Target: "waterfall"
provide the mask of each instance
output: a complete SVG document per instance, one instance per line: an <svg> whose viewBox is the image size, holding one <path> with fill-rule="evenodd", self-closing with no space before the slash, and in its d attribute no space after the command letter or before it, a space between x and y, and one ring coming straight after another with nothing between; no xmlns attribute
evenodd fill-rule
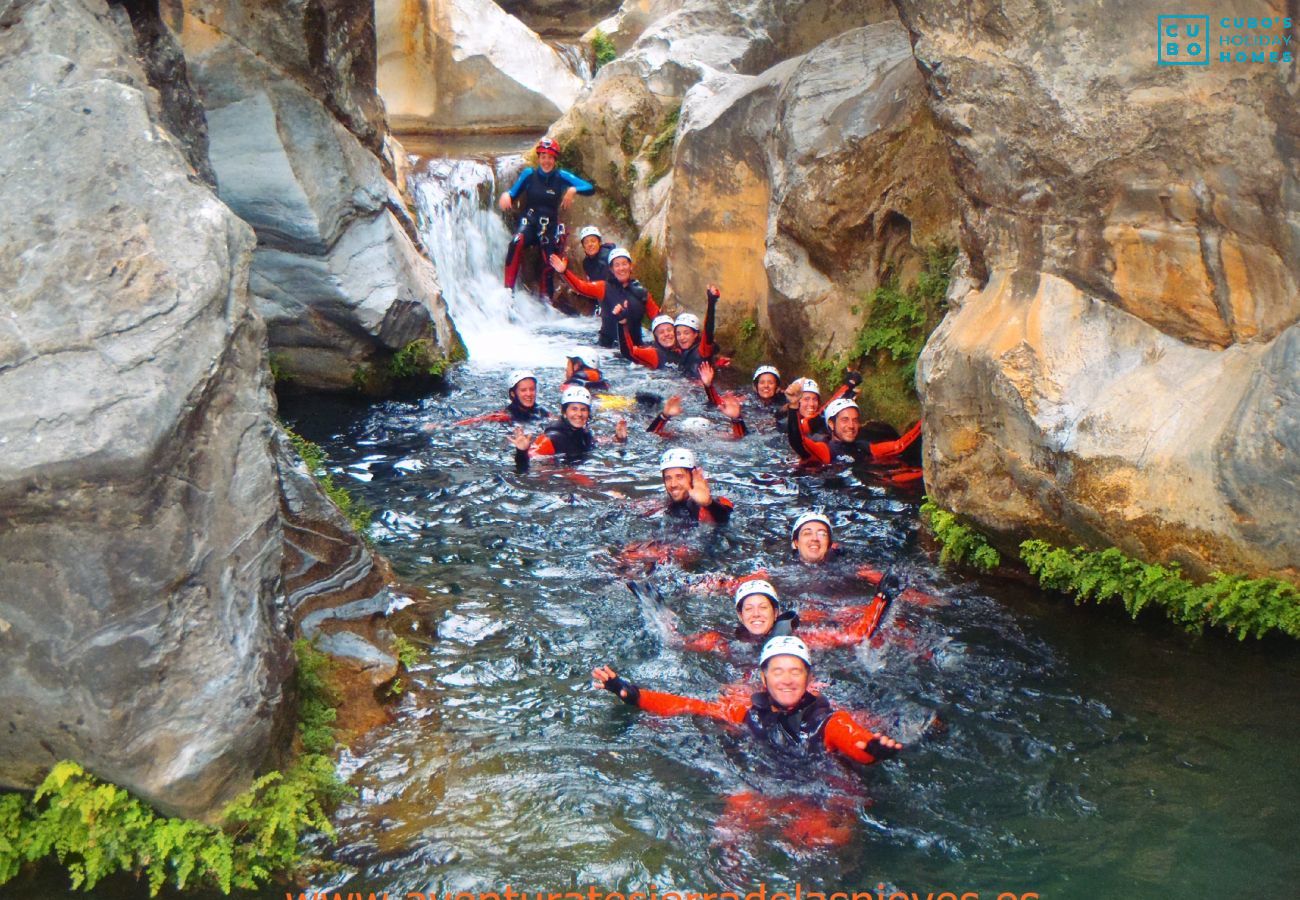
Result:
<svg viewBox="0 0 1300 900"><path fill-rule="evenodd" d="M557 41L550 41L552 48L566 64L585 84L590 82L594 76L586 48L581 44L566 43Z"/></svg>
<svg viewBox="0 0 1300 900"><path fill-rule="evenodd" d="M562 349L574 345L573 330L593 331L589 321L562 318L520 285L513 293L501 284L505 255L511 235L496 208L498 173L503 183L522 163L519 155L498 158L494 163L477 159L429 158L411 178L421 235L435 263L450 314L469 351L472 366L498 368L507 365L549 366L562 362Z"/></svg>

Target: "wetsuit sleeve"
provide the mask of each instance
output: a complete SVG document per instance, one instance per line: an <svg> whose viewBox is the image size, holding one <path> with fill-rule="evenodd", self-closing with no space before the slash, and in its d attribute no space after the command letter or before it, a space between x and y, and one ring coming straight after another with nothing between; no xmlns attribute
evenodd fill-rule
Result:
<svg viewBox="0 0 1300 900"><path fill-rule="evenodd" d="M584 296L599 301L604 299L605 291L605 281L593 282L587 281L574 273L569 267L563 274L569 285L576 291Z"/></svg>
<svg viewBox="0 0 1300 900"><path fill-rule="evenodd" d="M659 316L662 312L660 305L656 302L652 295L647 290L645 305L646 313L651 321Z"/></svg>
<svg viewBox="0 0 1300 900"><path fill-rule="evenodd" d="M625 321L620 330L620 344L624 356L639 364L646 366L652 369L657 369L659 365L659 357L657 352L649 346L638 346L632 343L629 327Z"/></svg>
<svg viewBox="0 0 1300 900"><path fill-rule="evenodd" d="M502 423L510 421L510 415L508 411L502 410L476 416L457 421L453 424L457 426L464 426L475 425L485 423Z"/></svg>
<svg viewBox="0 0 1300 900"><path fill-rule="evenodd" d="M922 423L918 420L907 432L896 440L870 443L870 456L876 460L887 460L899 456L911 446L920 435Z"/></svg>
<svg viewBox="0 0 1300 900"><path fill-rule="evenodd" d="M889 602L884 596L878 594L862 610L862 615L851 625L844 629L822 628L800 630L799 635L811 649L825 649L853 645L871 637L877 629Z"/></svg>
<svg viewBox="0 0 1300 900"><path fill-rule="evenodd" d="M708 631L685 638L684 649L699 652L714 652L726 654L728 647L728 642L722 634L716 631Z"/></svg>
<svg viewBox="0 0 1300 900"><path fill-rule="evenodd" d="M508 192L512 200L517 199L527 180L533 174L534 169L530 167L524 169Z"/></svg>
<svg viewBox="0 0 1300 900"><path fill-rule="evenodd" d="M742 418L731 419L731 423L732 434L734 438L739 439L745 437L748 433L748 429L746 424Z"/></svg>
<svg viewBox="0 0 1300 900"><path fill-rule="evenodd" d="M701 508L699 518L701 522L710 523L721 525L728 522L733 510L733 503L726 498L719 497L713 499L707 507Z"/></svg>
<svg viewBox="0 0 1300 900"><path fill-rule="evenodd" d="M809 420L801 418L796 408L788 411L787 428L787 433L790 445L802 460L812 460L828 465L832 460L829 445L824 442L812 440L810 436Z"/></svg>
<svg viewBox="0 0 1300 900"><path fill-rule="evenodd" d="M703 333L699 348L700 356L707 358L712 356L716 350L715 337L717 295L708 294Z"/></svg>
<svg viewBox="0 0 1300 900"><path fill-rule="evenodd" d="M647 428L647 432L653 433L661 436L670 419L661 412L650 424Z"/></svg>
<svg viewBox="0 0 1300 900"><path fill-rule="evenodd" d="M709 402L713 407L721 407L721 397L714 386L715 385L704 385L704 391Z"/></svg>
<svg viewBox="0 0 1300 900"><path fill-rule="evenodd" d="M546 455L553 455L557 452L554 444L544 432L534 439L528 450L515 449L515 459L516 469L520 474L528 471L531 456Z"/></svg>
<svg viewBox="0 0 1300 900"><path fill-rule="evenodd" d="M823 733L825 746L830 750L841 754L857 762L871 764L877 762L877 757L867 750L860 749L855 745L860 742L869 743L878 736L857 722L844 710L836 710L828 719Z"/></svg>
<svg viewBox="0 0 1300 900"><path fill-rule="evenodd" d="M641 689L639 699L639 708L652 714L662 716L698 715L738 724L743 720L749 707L747 701L727 699L709 701Z"/></svg>
<svg viewBox="0 0 1300 900"><path fill-rule="evenodd" d="M593 194L595 189L594 185L566 170L562 169L559 172L561 178L568 184L573 187L577 188L577 192L582 195L589 195Z"/></svg>
<svg viewBox="0 0 1300 900"><path fill-rule="evenodd" d="M849 385L843 384L834 391L826 401L818 410L817 415L822 415L831 402L844 397L852 398L855 390Z"/></svg>

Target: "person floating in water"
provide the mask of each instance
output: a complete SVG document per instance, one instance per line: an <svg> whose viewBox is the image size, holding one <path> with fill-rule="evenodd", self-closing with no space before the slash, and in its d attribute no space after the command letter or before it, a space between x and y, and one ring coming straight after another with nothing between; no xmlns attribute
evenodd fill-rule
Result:
<svg viewBox="0 0 1300 900"><path fill-rule="evenodd" d="M659 369L671 365L678 365L681 355L677 343L673 318L660 314L651 321L652 342L638 346L633 341L633 337L626 317L620 321L620 349L624 356L636 363L652 369Z"/></svg>
<svg viewBox="0 0 1300 900"><path fill-rule="evenodd" d="M664 437L670 437L666 429L672 419L682 414L683 410L682 397L675 395L668 398L661 410L646 430ZM721 410L729 419L732 437L743 438L749 431L743 419L740 401L734 397L718 398Z"/></svg>
<svg viewBox="0 0 1300 900"><path fill-rule="evenodd" d="M921 425L919 420L902 436L887 423L875 421L862 422L860 412L854 400L839 398L828 403L822 415L829 433L825 435L813 435L810 421L794 410L790 411L787 435L791 446L803 462L826 465L838 462L854 462L882 469L881 478L895 484L907 484L920 480L922 473L919 466Z"/></svg>
<svg viewBox="0 0 1300 900"><path fill-rule="evenodd" d="M694 377L698 374L700 363L713 358L716 350L715 337L716 307L720 297L720 290L715 284L709 284L706 290L706 313L702 335L699 318L691 313L681 313L674 322L680 356L678 361L682 372L690 377Z"/></svg>
<svg viewBox="0 0 1300 900"><path fill-rule="evenodd" d="M537 404L538 379L536 374L529 370L513 370L508 377L508 403L505 409L457 421L455 425L462 426L486 423L527 423L544 420L550 415L546 409Z"/></svg>
<svg viewBox="0 0 1300 900"><path fill-rule="evenodd" d="M614 248L608 256L608 273L603 280L593 281L585 280L569 269L568 260L557 253L550 257L551 268L564 276L571 287L580 294L599 302L602 322L601 329L602 339L608 330L611 347L617 338L620 320L625 321L632 346L640 346L644 341L642 321L645 316L658 317L660 313L659 305L644 286L632 276L634 266L631 254L624 248Z"/></svg>
<svg viewBox="0 0 1300 900"><path fill-rule="evenodd" d="M522 426L517 427L509 440L515 449L516 470L522 474L529 469L530 459L535 456L562 456L569 462L579 461L589 453L597 441L588 426L591 412L592 399L589 391L582 387L570 386L563 391L561 398L561 418L532 440L524 432ZM621 419L616 423L614 439L619 442L625 441L627 436L626 420Z"/></svg>
<svg viewBox="0 0 1300 900"><path fill-rule="evenodd" d="M812 671L811 655L806 642L795 636L775 636L762 649L759 662L762 690L747 696L730 696L708 701L645 689L621 676L607 664L591 671L594 685L613 693L629 705L659 716L698 715L744 726L751 735L782 757L804 758L831 752L858 763L871 764L895 756L904 746L886 735L874 733L844 711L835 709L825 697L809 690Z"/></svg>
<svg viewBox="0 0 1300 900"><path fill-rule="evenodd" d="M665 512L667 516L692 522L726 524L730 518L733 506L730 500L712 495L706 476L692 451L684 448L674 448L666 451L661 457L660 468L668 501Z"/></svg>
<svg viewBox="0 0 1300 900"><path fill-rule="evenodd" d="M568 209L577 194L590 195L595 191L594 185L557 166L561 149L559 142L543 137L536 146L537 166L524 169L510 189L501 194L498 203L502 212L511 212L516 201L523 197L523 211L507 252L504 276L504 285L513 291L527 247L538 247L541 261L539 290L549 301L554 299L554 282L550 268L546 264L547 255L564 252L565 234L559 215L560 211Z"/></svg>

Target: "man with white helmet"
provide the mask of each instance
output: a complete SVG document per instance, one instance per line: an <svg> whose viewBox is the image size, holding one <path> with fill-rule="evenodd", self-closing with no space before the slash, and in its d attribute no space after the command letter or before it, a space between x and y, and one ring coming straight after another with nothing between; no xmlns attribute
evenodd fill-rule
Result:
<svg viewBox="0 0 1300 900"><path fill-rule="evenodd" d="M813 434L810 421L800 415L797 423L792 417L788 434L791 446L802 460L826 465L835 462L851 462L890 467L893 471L887 475L889 481L900 484L918 480L920 476L919 462L921 426L918 420L903 437L887 423L876 421L862 422L860 411L855 401L842 396L827 404L821 415L828 433L824 435Z"/></svg>
<svg viewBox="0 0 1300 900"><path fill-rule="evenodd" d="M679 365L684 374L693 378L698 375L700 364L714 356L716 349L714 334L715 330L716 306L720 297L719 287L710 283L706 289L707 308L702 334L699 318L690 312L680 314L674 321L678 347L680 352Z"/></svg>
<svg viewBox="0 0 1300 900"><path fill-rule="evenodd" d="M693 452L685 448L671 448L661 456L660 469L668 499L666 515L694 522L725 524L731 516L733 505L727 498L712 496L707 479Z"/></svg>
<svg viewBox="0 0 1300 900"><path fill-rule="evenodd" d="M574 385L565 388L561 396L561 418L532 440L525 434L521 426L516 428L509 441L515 448L516 470L522 473L528 470L531 456L562 456L569 462L581 460L594 447L596 440L588 426L592 403L591 393L585 388ZM627 429L625 420L619 419L615 429L615 441L626 441Z"/></svg>
<svg viewBox="0 0 1300 900"><path fill-rule="evenodd" d="M643 285L632 277L633 261L631 254L625 248L615 248L608 254L608 274L601 280L585 280L569 269L567 258L553 254L550 258L551 267L563 276L576 292L599 302L602 323L599 340L602 346L614 346L618 339L620 321L626 321L633 346L643 344L642 320L647 314L656 318L661 311L658 304Z"/></svg>
<svg viewBox="0 0 1300 900"><path fill-rule="evenodd" d="M584 253L582 264L587 281L603 281L609 273L608 268L609 255L616 247L615 243L602 242L602 236L600 231L595 225L588 225L579 232L580 245Z"/></svg>
<svg viewBox="0 0 1300 900"><path fill-rule="evenodd" d="M743 726L782 757L803 758L830 751L859 763L870 764L894 756L903 746L885 735L872 732L842 710L835 710L826 698L809 690L811 675L811 655L805 642L794 636L776 636L767 641L760 654L761 690L748 697L728 696L712 702L644 689L619 675L608 665L592 670L593 684L615 694L627 704L660 716L700 715Z"/></svg>

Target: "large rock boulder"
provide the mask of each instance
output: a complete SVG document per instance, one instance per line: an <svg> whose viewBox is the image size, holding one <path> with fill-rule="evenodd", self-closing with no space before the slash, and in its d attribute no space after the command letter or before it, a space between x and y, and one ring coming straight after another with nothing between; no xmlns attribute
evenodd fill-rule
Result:
<svg viewBox="0 0 1300 900"><path fill-rule="evenodd" d="M25 99L0 107L0 283L4 284L0 342L0 566L5 574L0 596L0 783L29 788L59 758L72 758L171 813L207 816L245 786L275 746L290 657L277 604L282 542L263 327L246 302L246 280L253 235L196 177L180 146L160 125L163 103L148 85L125 14L96 0L19 0L0 11L0 96Z"/></svg>
<svg viewBox="0 0 1300 900"><path fill-rule="evenodd" d="M582 81L557 53L525 25L489 0L377 0L375 5L378 34L378 89L386 105L390 124L396 131L463 131L544 129L570 108L582 87Z"/></svg>
<svg viewBox="0 0 1300 900"><path fill-rule="evenodd" d="M1300 482L1300 419L1296 417L1297 325L1300 315L1300 123L1294 64L1219 61L1206 66L1156 66L1155 18L1169 9L1154 1L1085 9L1063 4L983 4L973 16L967 3L898 0L937 116L950 140L963 194L963 243L971 276L952 296L958 306L925 348L918 375L925 408L928 488L939 500L1009 541L1030 535L1117 545L1143 558L1180 561L1198 575L1222 567L1297 578L1300 530L1289 508ZM1284 3L1229 2L1215 7L1214 30L1222 17L1283 17Z"/></svg>
<svg viewBox="0 0 1300 900"><path fill-rule="evenodd" d="M775 355L796 361L811 352L820 357L843 350L862 324L863 296L893 271L906 279L921 267L924 247L956 242L956 189L949 170L946 145L934 125L906 32L897 21L853 29L757 76L714 75L687 92L682 108L667 204L666 230L672 290L687 306L701 306L707 282L723 284L727 300L718 309L724 333L751 316L772 340Z"/></svg>
<svg viewBox="0 0 1300 900"><path fill-rule="evenodd" d="M381 161L330 108L363 93L362 86L342 85L328 94L336 100L327 103L305 85L296 56L254 52L262 39L251 35L271 14L254 17L217 15L222 7L187 6L178 31L194 82L207 112L210 155L220 198L254 227L259 240L250 278L255 307L267 322L273 360L278 372L307 388L349 389L366 371L382 367L395 352L416 340L430 340L438 354L450 356L459 344L441 297L435 270L418 245L418 234L396 187L386 178ZM338 39L327 34L314 39L331 48ZM301 12L290 6L285 15Z"/></svg>

